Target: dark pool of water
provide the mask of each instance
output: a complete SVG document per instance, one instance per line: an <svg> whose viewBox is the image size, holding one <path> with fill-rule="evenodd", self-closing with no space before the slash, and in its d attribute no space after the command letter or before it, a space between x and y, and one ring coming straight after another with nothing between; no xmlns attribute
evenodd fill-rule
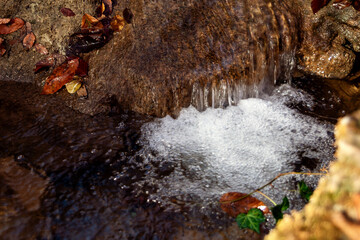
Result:
<svg viewBox="0 0 360 240"><path fill-rule="evenodd" d="M7 159L2 161L0 173L0 239L203 239L223 239L250 238L254 239L259 237L247 231L241 231L234 227L233 220L220 213L214 213L214 220L203 216L199 209L188 209L180 207L181 211L169 211L147 200L147 194L134 192L136 183L144 178L147 172L146 165L140 169L135 162L143 159L134 157L140 147L136 143L140 136L140 127L152 119L131 113L120 113L92 117L78 113L64 106L56 96L41 96L33 85L8 82L0 82L0 159ZM341 103L330 109L326 108L332 103L328 98L318 103L316 112L308 112L308 114L317 116L321 119L334 122L337 117L346 113L346 109L341 109ZM160 177L172 171L171 166L161 165L158 170ZM303 105L293 106L304 112L308 111ZM174 204L181 206L182 203L174 200ZM327 91L323 95L332 93Z"/></svg>

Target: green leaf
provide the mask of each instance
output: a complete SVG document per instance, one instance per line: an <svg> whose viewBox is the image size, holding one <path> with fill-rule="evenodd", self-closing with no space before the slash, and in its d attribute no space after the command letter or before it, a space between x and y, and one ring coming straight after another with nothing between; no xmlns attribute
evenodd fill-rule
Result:
<svg viewBox="0 0 360 240"><path fill-rule="evenodd" d="M298 183L299 189L299 190L301 197L308 201L309 201L310 197L311 196L313 192L306 184L303 180Z"/></svg>
<svg viewBox="0 0 360 240"><path fill-rule="evenodd" d="M286 211L289 207L289 201L287 197L285 196L283 199L282 203L275 206L276 207L271 208L271 211L277 223L280 219L284 218L283 217L283 211Z"/></svg>
<svg viewBox="0 0 360 240"><path fill-rule="evenodd" d="M242 213L237 216L236 221L240 229L248 228L258 233L260 233L260 224L265 221L265 218L262 211L261 210L256 208L251 208L247 214Z"/></svg>

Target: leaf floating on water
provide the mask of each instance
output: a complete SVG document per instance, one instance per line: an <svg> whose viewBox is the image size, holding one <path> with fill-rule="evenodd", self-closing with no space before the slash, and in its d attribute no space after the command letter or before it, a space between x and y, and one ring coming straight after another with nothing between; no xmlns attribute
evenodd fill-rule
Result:
<svg viewBox="0 0 360 240"><path fill-rule="evenodd" d="M27 34L23 40L23 46L27 49L29 49L34 45L36 38L33 32L31 32Z"/></svg>
<svg viewBox="0 0 360 240"><path fill-rule="evenodd" d="M258 208L259 209L265 213L265 214L270 212L267 206L261 201L256 198L251 196L247 196L247 194L235 192L230 192L222 195L220 199L221 209L228 214L233 217L234 217L241 213L247 213L250 209L254 208Z"/></svg>
<svg viewBox="0 0 360 240"><path fill-rule="evenodd" d="M71 9L67 8L62 8L61 7L60 12L65 16L71 17L76 15L75 14Z"/></svg>
<svg viewBox="0 0 360 240"><path fill-rule="evenodd" d="M129 8L125 8L123 11L123 16L126 22L129 24L132 22L133 16L134 16L132 12Z"/></svg>
<svg viewBox="0 0 360 240"><path fill-rule="evenodd" d="M252 230L258 233L260 233L260 224L266 220L262 211L256 208L253 208L249 210L247 214L242 213L237 216L236 221L240 229L243 229L247 228Z"/></svg>
<svg viewBox="0 0 360 240"><path fill-rule="evenodd" d="M309 201L310 197L311 196L313 192L306 184L303 180L298 183L299 189L300 194L302 198L308 201Z"/></svg>
<svg viewBox="0 0 360 240"><path fill-rule="evenodd" d="M46 79L45 84L43 90L41 94L52 94L59 90L59 89L72 80L79 65L79 60L77 59L74 59L67 61L62 64L54 70L52 74Z"/></svg>
<svg viewBox="0 0 360 240"><path fill-rule="evenodd" d="M71 94L73 94L77 92L80 88L82 84L80 80L78 79L76 80L74 80L66 84L65 84L67 91Z"/></svg>
<svg viewBox="0 0 360 240"><path fill-rule="evenodd" d="M285 196L283 199L282 203L275 206L276 207L271 208L271 211L277 223L280 219L284 218L283 217L283 212L287 210L289 207L289 202L287 197Z"/></svg>
<svg viewBox="0 0 360 240"><path fill-rule="evenodd" d="M22 27L23 27L25 23L22 19L18 18L13 18L15 19L11 19L7 24L0 24L0 34L8 34L12 33L16 31Z"/></svg>
<svg viewBox="0 0 360 240"><path fill-rule="evenodd" d="M321 9L327 5L330 1L331 0L312 0L311 5L312 10L314 14L318 12Z"/></svg>
<svg viewBox="0 0 360 240"><path fill-rule="evenodd" d="M36 51L41 54L43 55L47 55L48 54L48 50L41 44L37 43L34 45Z"/></svg>
<svg viewBox="0 0 360 240"><path fill-rule="evenodd" d="M120 32L123 28L125 25L125 19L122 17L118 15L115 15L112 20L111 22L111 26L113 30L113 31L118 32Z"/></svg>

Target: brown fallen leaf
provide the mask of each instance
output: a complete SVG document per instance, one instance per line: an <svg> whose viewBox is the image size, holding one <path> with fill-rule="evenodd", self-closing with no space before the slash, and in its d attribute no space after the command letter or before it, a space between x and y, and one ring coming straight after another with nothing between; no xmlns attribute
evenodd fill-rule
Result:
<svg viewBox="0 0 360 240"><path fill-rule="evenodd" d="M67 8L62 8L61 7L60 12L65 16L71 17L76 15L71 9Z"/></svg>
<svg viewBox="0 0 360 240"><path fill-rule="evenodd" d="M250 209L254 208L258 208L263 211L264 215L265 214L270 212L267 206L261 201L254 197L250 196L246 196L247 194L236 192L230 192L222 195L220 199L221 209L228 214L233 217L236 217L238 214L243 213L247 213Z"/></svg>
<svg viewBox="0 0 360 240"><path fill-rule="evenodd" d="M49 67L51 67L55 65L55 59L53 55L52 55L36 63L34 70L35 73L39 72L39 71Z"/></svg>
<svg viewBox="0 0 360 240"><path fill-rule="evenodd" d="M101 3L101 5L97 7L97 8L95 12L97 17L99 17L103 16L104 10L105 12L105 7L104 3Z"/></svg>
<svg viewBox="0 0 360 240"><path fill-rule="evenodd" d="M125 8L123 11L123 16L125 20L128 24L131 24L133 17L134 16L132 12L129 8Z"/></svg>
<svg viewBox="0 0 360 240"><path fill-rule="evenodd" d="M64 86L64 85L72 80L79 65L79 60L77 59L72 59L65 62L58 67L54 69L53 73L46 79L44 87L42 92L40 93L45 95L48 94L52 94L54 93Z"/></svg>
<svg viewBox="0 0 360 240"><path fill-rule="evenodd" d="M102 24L99 21L99 20L92 16L88 14L84 14L82 18L81 27L82 29L91 28L103 28Z"/></svg>
<svg viewBox="0 0 360 240"><path fill-rule="evenodd" d="M112 0L103 0L102 2L105 6L104 15L108 16L112 14L113 8Z"/></svg>
<svg viewBox="0 0 360 240"><path fill-rule="evenodd" d="M27 22L25 24L26 29L26 33L28 34L32 32L32 28L31 23Z"/></svg>
<svg viewBox="0 0 360 240"><path fill-rule="evenodd" d="M81 77L83 77L87 76L88 72L88 64L81 58L77 56L69 56L68 55L67 60L78 59L79 63L79 64L76 70L75 74Z"/></svg>
<svg viewBox="0 0 360 240"><path fill-rule="evenodd" d="M10 18L0 18L0 24L7 24L12 20Z"/></svg>
<svg viewBox="0 0 360 240"><path fill-rule="evenodd" d="M37 43L34 45L36 51L41 54L43 55L47 55L48 54L48 50L41 44Z"/></svg>
<svg viewBox="0 0 360 240"><path fill-rule="evenodd" d="M122 17L118 15L115 15L112 20L111 23L111 27L113 31L118 32L119 32L124 28L125 24L125 19Z"/></svg>
<svg viewBox="0 0 360 240"><path fill-rule="evenodd" d="M79 97L82 98L87 99L88 95L87 90L84 84L78 89L78 91L76 92Z"/></svg>
<svg viewBox="0 0 360 240"><path fill-rule="evenodd" d="M16 31L22 27L23 27L25 23L22 19L18 18L13 18L15 19L11 19L8 24L1 24L0 27L0 34L8 34L12 33Z"/></svg>
<svg viewBox="0 0 360 240"><path fill-rule="evenodd" d="M3 56L5 54L6 50L5 46L3 45L4 39L0 38L0 56Z"/></svg>
<svg viewBox="0 0 360 240"><path fill-rule="evenodd" d="M36 38L33 32L31 32L27 34L23 40L23 46L27 49L29 49L34 45Z"/></svg>

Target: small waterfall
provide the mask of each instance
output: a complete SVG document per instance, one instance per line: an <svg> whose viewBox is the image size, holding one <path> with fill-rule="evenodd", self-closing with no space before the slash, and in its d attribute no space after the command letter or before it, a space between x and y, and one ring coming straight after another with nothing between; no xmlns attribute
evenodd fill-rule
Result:
<svg viewBox="0 0 360 240"><path fill-rule="evenodd" d="M217 61L209 62L197 68L202 78L194 81L193 86L191 104L201 112L209 107L219 108L235 105L242 99L256 97L264 93L270 93L275 85L282 83L289 83L291 79L291 74L295 64L294 58L297 39L295 17L291 14L291 10L285 1L275 0L254 1L249 0L233 2L231 8L225 8L231 4L222 5L226 14L236 20L230 20L217 12L212 14L206 13L210 17L206 19L212 35L207 37L207 49ZM225 23L227 28L236 29L236 33L224 30Z"/></svg>

